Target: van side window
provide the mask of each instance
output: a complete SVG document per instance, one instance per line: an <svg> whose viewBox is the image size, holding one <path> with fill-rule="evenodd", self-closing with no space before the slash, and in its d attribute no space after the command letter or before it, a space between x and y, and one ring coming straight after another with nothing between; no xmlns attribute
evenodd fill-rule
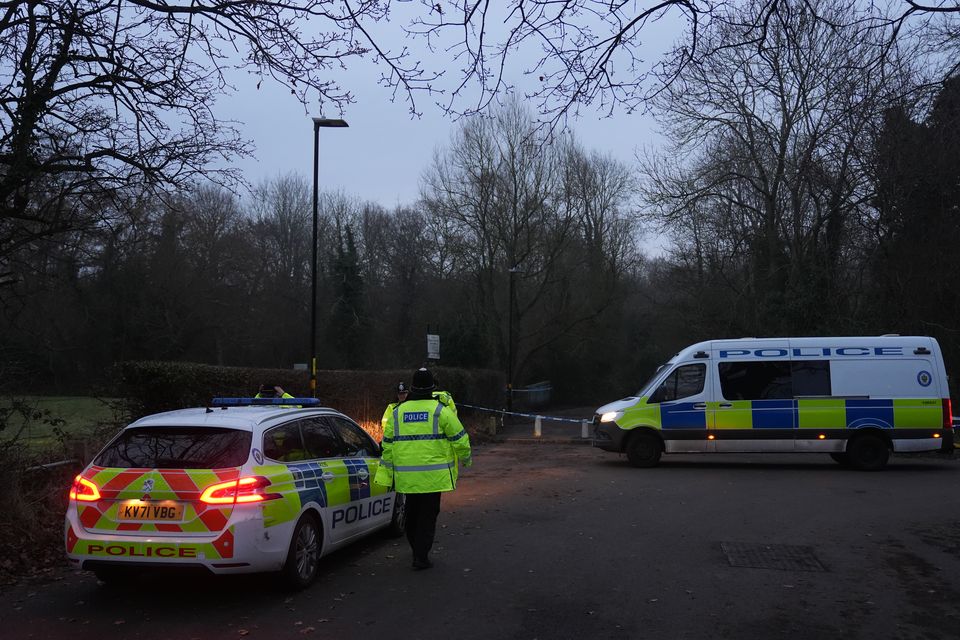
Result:
<svg viewBox="0 0 960 640"><path fill-rule="evenodd" d="M764 361L760 362L726 362L718 364L722 394L726 400L792 399L793 395L791 380L791 363L787 361Z"/></svg>
<svg viewBox="0 0 960 640"><path fill-rule="evenodd" d="M809 361L792 361L791 365L793 393L795 397L816 396L832 396L830 369L830 362L826 360L811 360Z"/></svg>
<svg viewBox="0 0 960 640"><path fill-rule="evenodd" d="M706 364L699 363L679 367L670 374L650 397L647 403L652 404L682 399L699 394L703 391L705 382Z"/></svg>

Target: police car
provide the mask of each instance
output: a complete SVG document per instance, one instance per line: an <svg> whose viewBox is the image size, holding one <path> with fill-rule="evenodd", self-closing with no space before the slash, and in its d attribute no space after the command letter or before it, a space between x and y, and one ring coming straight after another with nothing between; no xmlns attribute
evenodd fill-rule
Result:
<svg viewBox="0 0 960 640"><path fill-rule="evenodd" d="M278 571L289 585L302 589L316 580L321 556L380 529L401 536L405 526L403 496L373 482L380 462L381 446L348 417L310 398L256 399L217 399L208 407L179 410L144 417L123 429L73 482L65 522L65 546L71 563L93 572L105 582L126 576L131 568L200 567L216 574Z"/></svg>

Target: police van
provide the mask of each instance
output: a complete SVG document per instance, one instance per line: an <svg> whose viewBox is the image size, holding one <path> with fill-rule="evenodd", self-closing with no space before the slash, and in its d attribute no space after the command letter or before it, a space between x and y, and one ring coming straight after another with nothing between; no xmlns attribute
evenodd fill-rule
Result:
<svg viewBox="0 0 960 640"><path fill-rule="evenodd" d="M199 568L217 574L278 571L292 587L303 588L315 581L321 556L378 530L401 536L405 523L403 496L372 482L380 463L381 446L347 416L310 398L215 399L211 406L167 412L144 417L123 429L73 482L65 522L65 544L68 557L79 568L93 571L105 583L130 576L130 572L164 568Z"/></svg>
<svg viewBox="0 0 960 640"><path fill-rule="evenodd" d="M953 433L947 376L938 342L930 337L881 336L877 337L821 337L714 340L690 345L664 364L636 394L599 408L594 418L593 445L604 450L624 453L635 467L657 466L662 453L725 452L826 452L838 463L869 471L884 468L891 452L952 450Z"/></svg>

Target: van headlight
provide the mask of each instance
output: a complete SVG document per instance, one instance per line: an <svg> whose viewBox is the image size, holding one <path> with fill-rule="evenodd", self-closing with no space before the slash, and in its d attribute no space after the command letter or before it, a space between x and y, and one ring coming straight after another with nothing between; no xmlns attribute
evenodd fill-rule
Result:
<svg viewBox="0 0 960 640"><path fill-rule="evenodd" d="M615 422L624 416L622 411L614 411L612 412L607 412L601 415L600 420L601 423Z"/></svg>

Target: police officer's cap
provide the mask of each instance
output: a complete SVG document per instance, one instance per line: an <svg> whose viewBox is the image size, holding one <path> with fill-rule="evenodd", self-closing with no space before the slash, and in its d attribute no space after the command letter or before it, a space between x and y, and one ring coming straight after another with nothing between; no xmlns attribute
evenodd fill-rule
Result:
<svg viewBox="0 0 960 640"><path fill-rule="evenodd" d="M427 368L421 368L413 374L412 383L412 389L415 391L427 391L435 389L435 382L432 374Z"/></svg>

